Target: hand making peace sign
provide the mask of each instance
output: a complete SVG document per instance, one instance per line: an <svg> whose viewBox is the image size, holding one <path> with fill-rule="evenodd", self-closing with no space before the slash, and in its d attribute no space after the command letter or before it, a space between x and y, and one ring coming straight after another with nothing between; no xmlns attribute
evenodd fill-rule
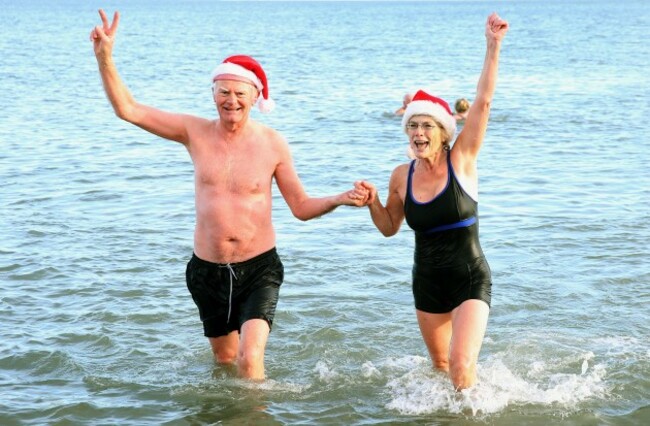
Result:
<svg viewBox="0 0 650 426"><path fill-rule="evenodd" d="M102 26L96 25L90 33L90 39L93 43L93 46L96 56L103 56L111 53L114 40L117 30L119 22L119 11L114 12L113 22L109 23L105 12L101 9L98 11L102 21Z"/></svg>

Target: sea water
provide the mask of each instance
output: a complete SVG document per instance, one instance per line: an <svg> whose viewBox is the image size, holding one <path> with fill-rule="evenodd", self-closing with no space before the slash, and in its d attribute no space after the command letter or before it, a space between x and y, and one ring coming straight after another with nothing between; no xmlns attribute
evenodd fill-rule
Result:
<svg viewBox="0 0 650 426"><path fill-rule="evenodd" d="M502 424L633 425L650 423L649 271L650 117L650 7L646 1L532 1L346 2L88 1L0 1L0 72L0 424L122 424ZM433 371L416 322L410 285L414 233L405 225L392 239L380 236L365 209L343 208L306 224L293 218L275 186L273 215L286 276L266 354L266 380L260 384L238 379L232 368L215 366L183 276L191 252L194 221L193 169L183 146L159 139L117 119L104 96L89 38L99 7L122 14L113 57L136 100L165 110L215 117L208 74L227 54L248 53L263 63L277 107L273 114L252 116L286 136L299 174L310 196L322 196L346 191L357 178L375 182L383 200L392 168L406 161L407 141L394 114L404 94L422 87L450 101L473 97L485 50L484 22L495 10L512 25L502 46L499 76L488 132L479 158L481 241L493 272L493 305L478 367L479 383L471 390L455 393L446 375Z"/></svg>

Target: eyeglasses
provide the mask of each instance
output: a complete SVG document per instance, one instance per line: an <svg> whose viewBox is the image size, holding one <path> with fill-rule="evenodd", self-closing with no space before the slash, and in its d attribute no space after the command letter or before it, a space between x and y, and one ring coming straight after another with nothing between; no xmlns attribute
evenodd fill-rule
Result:
<svg viewBox="0 0 650 426"><path fill-rule="evenodd" d="M406 128L408 130L414 131L421 127L424 131L431 131L437 127L435 124L429 123L422 123L411 122L407 123Z"/></svg>

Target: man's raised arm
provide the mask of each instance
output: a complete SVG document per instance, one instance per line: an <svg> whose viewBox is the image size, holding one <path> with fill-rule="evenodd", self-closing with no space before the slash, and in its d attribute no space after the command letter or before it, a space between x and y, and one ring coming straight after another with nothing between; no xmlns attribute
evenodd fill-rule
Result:
<svg viewBox="0 0 650 426"><path fill-rule="evenodd" d="M193 117L165 112L136 102L119 75L112 57L113 46L120 18L119 12L115 12L112 23L109 22L104 11L100 9L99 14L103 24L95 26L90 34L102 81L105 92L117 116L150 132L164 138L187 144L189 140L187 129L187 123Z"/></svg>

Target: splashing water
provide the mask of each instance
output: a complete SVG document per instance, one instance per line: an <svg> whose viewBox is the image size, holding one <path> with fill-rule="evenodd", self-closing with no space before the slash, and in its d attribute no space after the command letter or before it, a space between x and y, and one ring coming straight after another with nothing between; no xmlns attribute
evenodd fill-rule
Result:
<svg viewBox="0 0 650 426"><path fill-rule="evenodd" d="M512 367L508 367L498 355L488 360L478 367L478 384L472 388L456 393L446 374L431 371L430 361L425 358L407 358L391 362L389 369L393 369L386 387L391 399L386 408L396 410L402 414L417 415L442 412L456 414L470 414L474 416L482 414L493 414L514 406L538 405L552 408L556 407L562 414L579 409L581 403L588 400L601 397L608 392L602 380L606 373L604 366L596 364L588 371L588 359L594 356L587 354L582 365L582 371L566 373L555 371L554 365L539 361L532 364L529 370L519 371Z"/></svg>

